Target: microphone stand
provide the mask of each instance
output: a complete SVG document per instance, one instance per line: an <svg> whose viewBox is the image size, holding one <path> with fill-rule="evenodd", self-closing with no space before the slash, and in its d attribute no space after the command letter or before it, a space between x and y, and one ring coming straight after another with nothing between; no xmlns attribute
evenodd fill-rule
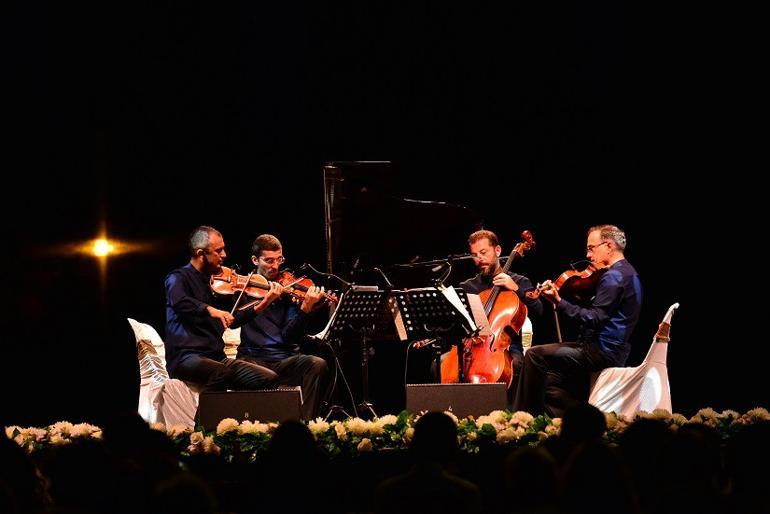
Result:
<svg viewBox="0 0 770 514"><path fill-rule="evenodd" d="M374 418L378 417L369 398L369 370L368 363L371 350L369 347L370 336L375 332L376 328L373 324L371 327L362 327L357 330L351 327L351 330L359 335L360 339L361 373L362 371L362 400L356 407L356 411L362 415L365 411ZM378 267L374 267L373 270L378 272L383 278L386 284L384 289L387 297L392 292L394 286L385 273Z"/></svg>
<svg viewBox="0 0 770 514"><path fill-rule="evenodd" d="M410 267L431 266L445 264L448 262L453 262L465 260L470 260L474 259L474 256L470 254L453 254L444 258L425 261L418 261L400 264L394 264L390 266L392 268L403 267L412 268ZM504 256L497 259L501 262L505 262L510 256ZM376 270L379 268L373 268Z"/></svg>
<svg viewBox="0 0 770 514"><path fill-rule="evenodd" d="M322 404L320 412L327 411L323 421L328 421L331 417L346 419L351 417L344 407L338 404L331 404L337 385L338 375L341 375L350 396L354 413L357 417L356 407L352 397L352 393L345 377L344 372L341 367L335 346L330 342L325 343L331 352L335 362L335 372L333 381L331 387L329 387Z"/></svg>
<svg viewBox="0 0 770 514"><path fill-rule="evenodd" d="M321 272L316 269L309 263L303 263L299 268L300 271L304 271L306 269L310 269L315 273L322 276L329 278L333 278L340 282L343 286L340 292L343 293L347 291L354 284L345 280L338 276L334 274L330 273Z"/></svg>
<svg viewBox="0 0 770 514"><path fill-rule="evenodd" d="M373 419L378 417L369 398L369 373L368 362L370 354L369 341L369 335L374 333L375 327L363 327L358 330L352 330L360 336L361 363L362 379L362 401L357 405L355 410L361 415L365 412L369 413Z"/></svg>

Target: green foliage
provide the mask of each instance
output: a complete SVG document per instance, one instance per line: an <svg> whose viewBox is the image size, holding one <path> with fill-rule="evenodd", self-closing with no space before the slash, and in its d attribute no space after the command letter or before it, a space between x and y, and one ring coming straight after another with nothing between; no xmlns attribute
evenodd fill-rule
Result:
<svg viewBox="0 0 770 514"><path fill-rule="evenodd" d="M313 434L319 446L329 457L353 456L376 451L403 450L409 447L418 416L403 411L397 415L389 415L369 421L358 418L327 422L319 418L308 423L308 427ZM216 430L207 431L200 427L193 429L178 426L152 425L153 429L164 431L172 441L180 456L187 457L198 454L212 454L221 456L226 462L254 462L266 452L273 432L278 425L274 423L239 422L233 419L221 420ZM457 422L458 441L460 449L469 453L477 453L503 446L512 447L536 444L559 433L562 420L542 415L535 417L523 412L495 411L485 416L458 419L450 412L446 413ZM607 430L604 437L607 442L615 443L628 426L638 419L652 418L664 421L672 431L688 423L701 423L712 427L719 432L723 440L727 440L748 425L759 422L770 422L770 413L764 408L753 409L742 415L730 410L719 413L706 407L689 419L679 414L672 414L665 411L640 412L631 420L612 413L606 414ZM30 453L69 443L78 438L101 438L101 428L84 423L75 425L67 422L59 422L44 428L10 426L5 429L6 436L14 440Z"/></svg>

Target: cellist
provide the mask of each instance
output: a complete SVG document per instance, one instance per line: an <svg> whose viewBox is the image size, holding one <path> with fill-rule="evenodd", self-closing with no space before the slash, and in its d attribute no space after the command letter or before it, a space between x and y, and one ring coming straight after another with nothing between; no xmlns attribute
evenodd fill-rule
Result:
<svg viewBox="0 0 770 514"><path fill-rule="evenodd" d="M512 272L503 273L499 260L502 250L497 235L489 230L477 230L468 237L469 251L479 271L477 275L460 283L459 287L467 293L476 294L491 288L496 285L516 293L520 300L526 304L530 319L541 316L543 309L541 300L528 297L525 293L534 290L531 280L523 275ZM515 396L516 387L523 360L521 341L520 337L511 338L511 343L508 349L512 359L513 381L508 391L510 404Z"/></svg>
<svg viewBox="0 0 770 514"><path fill-rule="evenodd" d="M514 408L536 415L544 412L553 417L561 417L566 409L588 399L590 373L599 371L605 368L625 365L630 351L630 336L639 319L642 297L641 283L634 267L625 259L626 237L624 231L613 225L601 225L590 228L587 235L586 256L596 268L604 268L590 307L581 307L560 296L559 290L548 280L541 287L543 296L554 303L558 314L575 321L581 327L577 342L545 344L531 347L525 357Z"/></svg>

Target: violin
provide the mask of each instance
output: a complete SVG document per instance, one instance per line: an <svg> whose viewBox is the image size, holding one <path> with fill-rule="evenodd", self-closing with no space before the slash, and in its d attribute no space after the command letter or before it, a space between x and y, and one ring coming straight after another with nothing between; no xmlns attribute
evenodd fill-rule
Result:
<svg viewBox="0 0 770 514"><path fill-rule="evenodd" d="M590 303L591 299L595 294L600 279L607 267L598 268L591 262L584 270L580 271L574 270L568 270L559 275L554 281L547 285L537 284L536 288L525 293L528 298L537 299L544 290L551 288L559 292L560 296L569 298L580 304L586 304ZM563 342L559 319L556 311L555 304L552 304L554 308L553 312L558 342Z"/></svg>
<svg viewBox="0 0 770 514"><path fill-rule="evenodd" d="M254 273L247 275L238 275L233 269L223 266L219 274L211 276L210 285L213 292L223 295L230 295L239 292L257 300L239 308L244 309L261 301L270 289L270 281L260 274ZM282 285L284 289L283 294L289 295L295 303L302 303L309 288L315 285L305 277L297 279L289 272L283 271L276 282ZM337 298L333 293L324 292L324 300L337 304Z"/></svg>
<svg viewBox="0 0 770 514"><path fill-rule="evenodd" d="M572 270L568 270L562 273L550 284L552 288L559 292L560 296L570 298L579 303L589 302L594 295L604 271L607 269L606 267L598 268L591 262L583 271ZM542 292L547 286L539 284L535 289L526 293L527 298L538 298Z"/></svg>
<svg viewBox="0 0 770 514"><path fill-rule="evenodd" d="M303 301L309 288L316 286L310 279L304 276L297 278L290 271L281 271L281 272L277 280L292 297L292 299L300 303ZM323 292L323 301L328 302L334 305L338 302L337 296L331 292Z"/></svg>

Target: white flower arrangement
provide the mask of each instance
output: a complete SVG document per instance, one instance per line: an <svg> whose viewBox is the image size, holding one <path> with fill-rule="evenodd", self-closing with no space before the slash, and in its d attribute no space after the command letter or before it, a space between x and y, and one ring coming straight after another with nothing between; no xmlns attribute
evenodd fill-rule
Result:
<svg viewBox="0 0 770 514"><path fill-rule="evenodd" d="M336 436L338 440L343 442L348 440L347 430L345 424L340 422L333 422L332 427Z"/></svg>
<svg viewBox="0 0 770 514"><path fill-rule="evenodd" d="M359 453L367 452L371 452L373 450L373 446L371 440L368 438L363 438L359 443L356 448Z"/></svg>
<svg viewBox="0 0 770 514"><path fill-rule="evenodd" d="M220 455L221 449L215 442L213 436L206 436L203 441L202 445L204 453L211 454Z"/></svg>
<svg viewBox="0 0 770 514"><path fill-rule="evenodd" d="M310 429L312 434L316 437L320 434L322 434L328 431L331 425L322 418L319 417L314 420L311 420L308 424L308 428Z"/></svg>
<svg viewBox="0 0 770 514"><path fill-rule="evenodd" d="M382 429L389 425L394 425L398 422L398 417L394 415L386 415L375 419L374 422L376 425Z"/></svg>
<svg viewBox="0 0 770 514"><path fill-rule="evenodd" d="M238 427L238 432L241 434L266 434L271 432L275 428L271 424L265 423L256 422L252 422L248 420L244 420Z"/></svg>
<svg viewBox="0 0 770 514"><path fill-rule="evenodd" d="M309 422L308 427L319 445L329 456L346 455L352 456L364 453L408 448L413 438L415 421L420 418L403 411L398 416L388 415L369 421L357 417L331 423L319 418ZM182 425L166 426L154 423L151 428L165 433L175 444L182 457L207 454L221 456L229 461L242 460L253 462L264 452L278 424L246 420L239 423L235 418L222 419L214 431L207 431L200 427L194 430ZM530 445L559 434L563 420L542 415L535 417L525 412L494 411L475 420L472 416L460 419L448 411L457 425L459 447L464 451L475 453L491 448ZM646 419L660 420L673 430L689 423L702 423L716 428L725 440L744 427L755 423L770 422L770 411L758 407L743 414L730 410L719 412L709 408L702 409L689 419L680 414L659 410L651 412L639 412L631 420L613 413L606 414L607 430L604 438L612 444L635 420ZM66 421L60 421L44 428L12 426L5 427L5 435L29 452L73 443L76 439L101 438L102 433L99 427L85 423L73 424Z"/></svg>
<svg viewBox="0 0 770 514"><path fill-rule="evenodd" d="M217 426L216 430L216 434L221 436L231 431L238 431L240 425L238 421L232 418L226 418L221 420Z"/></svg>
<svg viewBox="0 0 770 514"><path fill-rule="evenodd" d="M172 425L165 430L166 433L170 438L175 439L183 436L192 432L191 428L185 425L181 424Z"/></svg>

